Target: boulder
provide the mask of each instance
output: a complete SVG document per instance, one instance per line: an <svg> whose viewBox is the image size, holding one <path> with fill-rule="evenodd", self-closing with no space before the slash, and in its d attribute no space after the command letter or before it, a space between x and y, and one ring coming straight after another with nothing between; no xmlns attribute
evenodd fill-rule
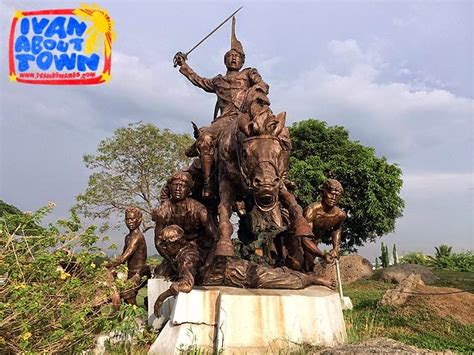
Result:
<svg viewBox="0 0 474 355"><path fill-rule="evenodd" d="M383 269L381 274L380 279L385 281L395 283L399 283L403 280L407 278L411 274L416 274L420 275L422 281L426 284L432 284L439 279L430 269L424 266L416 264L399 264L401 265L396 265Z"/></svg>
<svg viewBox="0 0 474 355"><path fill-rule="evenodd" d="M379 302L380 305L399 306L405 304L408 298L412 296L418 286L423 286L424 284L419 274L411 274L399 283L400 284L394 289L387 290Z"/></svg>
<svg viewBox="0 0 474 355"><path fill-rule="evenodd" d="M373 273L372 264L366 259L358 255L350 255L346 256L341 256L339 260L340 269L341 273L341 278L342 284L349 284L358 280L371 277ZM322 276L333 278L335 278L335 265L325 265L324 262L321 262L316 264L314 271Z"/></svg>

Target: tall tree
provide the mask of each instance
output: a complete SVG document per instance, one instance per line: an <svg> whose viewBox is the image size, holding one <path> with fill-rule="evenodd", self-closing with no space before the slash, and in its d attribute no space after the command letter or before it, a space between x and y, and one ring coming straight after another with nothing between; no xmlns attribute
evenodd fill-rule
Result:
<svg viewBox="0 0 474 355"><path fill-rule="evenodd" d="M312 119L295 123L290 129L293 146L292 156L290 162L290 176L297 185L296 195L301 204L305 206L319 199L319 192L322 182L327 178L334 178L340 181L345 190L344 195L340 202L341 207L348 213L348 218L344 223L341 241L342 247L347 250L354 250L365 243L394 231L396 219L402 216L404 202L400 196L400 192L403 182L401 178L402 173L398 165L388 163L385 157L377 157L373 148L364 146L358 142L349 139L349 132L343 127L338 126L328 127L325 122Z"/></svg>
<svg viewBox="0 0 474 355"><path fill-rule="evenodd" d="M144 212L144 230L151 228L150 220L152 210L158 205L160 189L172 173L187 166L190 162L184 153L187 147L192 144L193 140L190 135L174 133L167 129L161 130L154 125L141 122L117 129L112 136L101 141L98 146L96 154L86 154L83 159L87 168L92 170L86 191L78 196L75 208L87 217L105 219L124 211L128 205L135 205Z"/></svg>
<svg viewBox="0 0 474 355"><path fill-rule="evenodd" d="M394 243L393 245L392 253L393 257L393 263L394 265L398 265L399 261L398 259L398 255L397 251L396 246Z"/></svg>

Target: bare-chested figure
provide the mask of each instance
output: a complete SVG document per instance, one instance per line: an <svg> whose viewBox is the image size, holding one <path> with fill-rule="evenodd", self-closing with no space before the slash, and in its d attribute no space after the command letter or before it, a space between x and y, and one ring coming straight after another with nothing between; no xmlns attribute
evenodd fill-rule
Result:
<svg viewBox="0 0 474 355"><path fill-rule="evenodd" d="M142 282L141 280L142 276L151 277L149 266L146 264L147 254L147 248L145 239L143 234L139 228L142 222L142 213L138 208L131 206L126 209L125 216L125 222L129 231L125 238L125 242L122 255L118 257L109 264L110 267L114 267L126 262L128 269L128 279L132 280L133 286L132 288L122 293L121 296L127 303L134 305L136 304L136 296L140 288L146 284L146 281Z"/></svg>
<svg viewBox="0 0 474 355"><path fill-rule="evenodd" d="M321 257L327 263L332 264L338 256L339 252L342 224L347 216L346 212L339 208L337 204L343 193L342 185L335 179L327 179L323 184L321 191L321 201L312 204L307 207L304 212L304 216L309 223L313 230L314 238L304 237L302 241L303 247L305 254L305 271L312 271L314 267L314 261L315 257ZM332 249L328 253L324 253L319 249L318 245L321 241L322 235L329 230L331 234Z"/></svg>

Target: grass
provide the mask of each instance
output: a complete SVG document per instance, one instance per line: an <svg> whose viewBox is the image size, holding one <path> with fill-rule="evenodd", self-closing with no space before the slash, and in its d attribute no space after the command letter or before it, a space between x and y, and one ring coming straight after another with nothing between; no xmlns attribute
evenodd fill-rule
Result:
<svg viewBox="0 0 474 355"><path fill-rule="evenodd" d="M459 272L442 269L433 269L434 274L440 278L434 285L440 287L451 287L460 289L468 291L472 293L474 292L474 272Z"/></svg>
<svg viewBox="0 0 474 355"><path fill-rule="evenodd" d="M353 310L345 311L344 314L349 341L354 342L362 341L381 336L386 337L421 348L439 351L448 350L463 353L472 353L474 349L474 344L472 340L472 334L474 334L474 325L464 325L451 318L440 318L421 306L415 309L411 308L405 309L401 307L379 306L378 301L387 290L396 286L376 280L369 280L361 280L346 286L344 294L350 297L354 306ZM441 269L435 272L440 278L436 286L453 287L473 291L474 273L447 272Z"/></svg>

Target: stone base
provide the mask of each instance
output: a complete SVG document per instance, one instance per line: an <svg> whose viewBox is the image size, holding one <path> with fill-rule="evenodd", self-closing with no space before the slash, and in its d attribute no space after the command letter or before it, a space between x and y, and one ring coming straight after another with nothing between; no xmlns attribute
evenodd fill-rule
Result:
<svg viewBox="0 0 474 355"><path fill-rule="evenodd" d="M303 290L242 289L226 287L197 287L188 294L179 293L173 305L170 301L171 313L163 312L163 319L169 316L169 319L150 349L150 354L177 354L181 351L196 347L214 352L222 352L226 354L240 354L245 353L254 354L275 353L297 347L302 343L317 346L334 346L344 343L346 334L339 294L322 286L313 286ZM163 280L151 279L148 283L148 292L149 308L153 313L153 305L159 293L166 288Z"/></svg>

